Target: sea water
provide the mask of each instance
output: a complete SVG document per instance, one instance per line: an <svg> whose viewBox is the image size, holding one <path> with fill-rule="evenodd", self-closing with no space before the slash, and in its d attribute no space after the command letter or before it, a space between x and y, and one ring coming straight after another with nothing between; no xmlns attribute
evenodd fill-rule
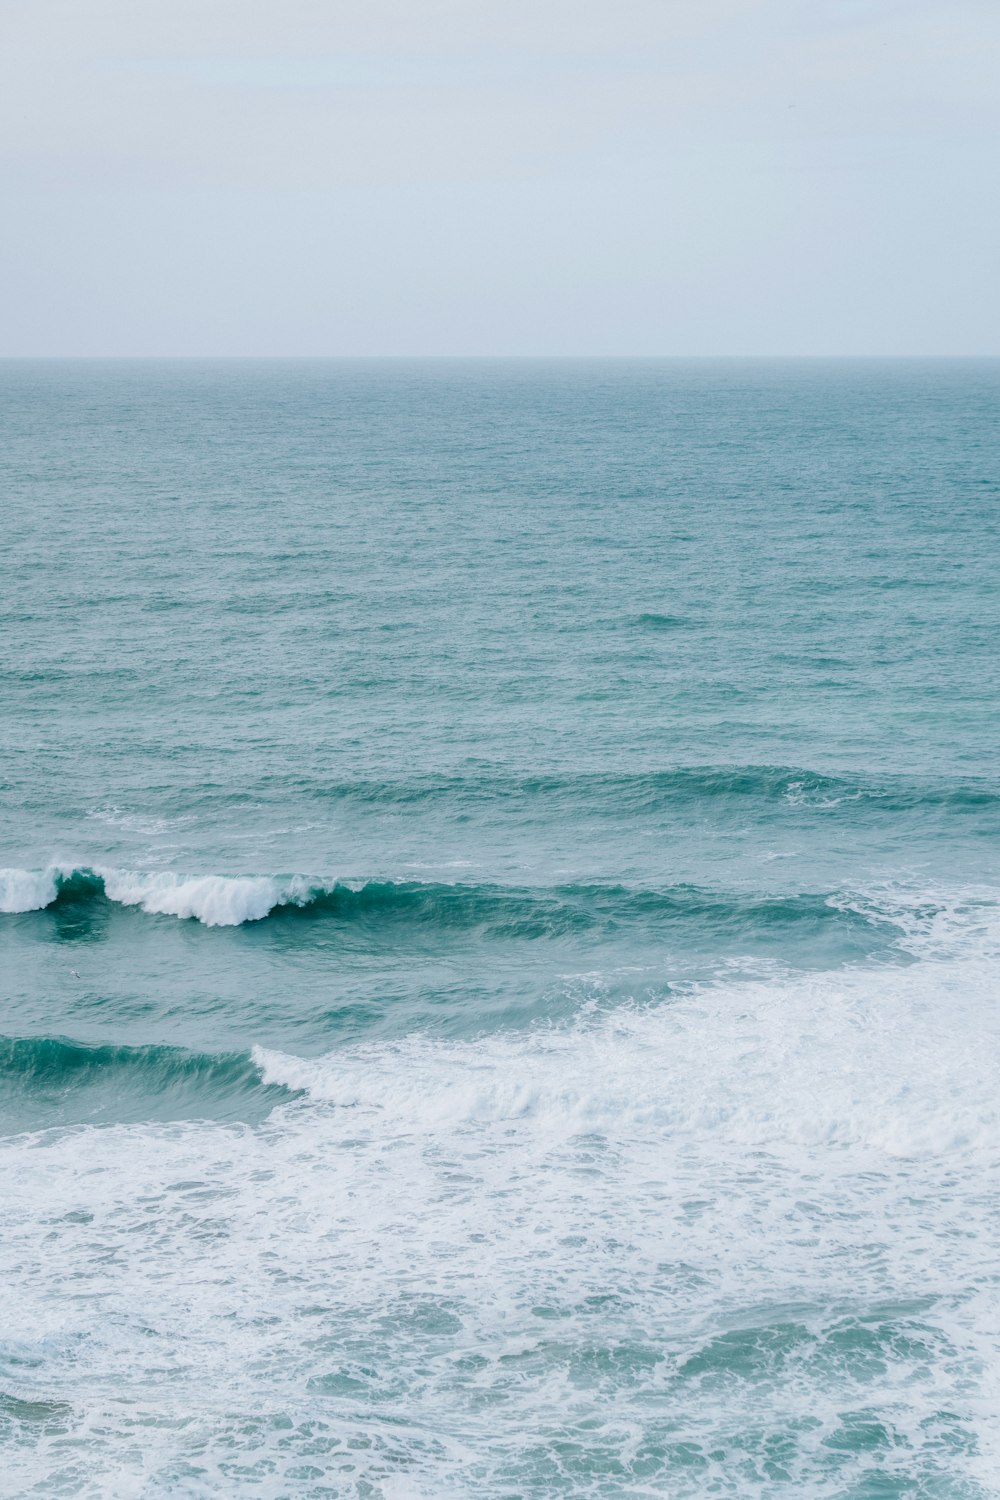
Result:
<svg viewBox="0 0 1000 1500"><path fill-rule="evenodd" d="M2 550L0 1180L0 1488L14 1496L492 1497L625 1496L979 1500L1000 1494L1000 770L999 766L1000 364L842 362L22 362L0 366Z"/></svg>

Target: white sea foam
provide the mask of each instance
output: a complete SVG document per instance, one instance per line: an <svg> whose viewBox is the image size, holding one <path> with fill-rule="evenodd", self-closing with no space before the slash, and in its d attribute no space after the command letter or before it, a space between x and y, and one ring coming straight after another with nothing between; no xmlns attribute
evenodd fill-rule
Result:
<svg viewBox="0 0 1000 1500"><path fill-rule="evenodd" d="M0 1142L6 1208L0 1272L20 1311L1 1386L21 1401L67 1401L59 1420L11 1456L14 1489L61 1483L68 1434L93 1494L222 1494L267 1475L266 1493L441 1497L612 1494L833 1499L894 1475L901 1493L997 1494L1000 1295L997 1286L1000 1031L993 958L965 953L964 915L952 914L960 957L756 983L727 982L660 1007L592 1014L572 1025L456 1042L426 1036L345 1046L310 1060L263 1048L254 1053L264 1078L307 1091L257 1130L202 1124L85 1129Z"/></svg>
<svg viewBox="0 0 1000 1500"><path fill-rule="evenodd" d="M59 870L53 867L42 871L34 871L15 868L0 868L0 912L14 914L44 909L56 899Z"/></svg>
<svg viewBox="0 0 1000 1500"><path fill-rule="evenodd" d="M562 1029L492 1035L485 1041L441 1042L418 1036L388 1046L362 1046L311 1060L258 1047L253 1054L265 1081L308 1092L314 1100L351 1108L374 1129L407 1133L458 1127L515 1124L555 1140L590 1131L694 1140L711 1137L740 1149L837 1147L911 1158L1000 1150L1000 1018L992 959L833 972L778 980L720 984L658 1008L618 1009Z"/></svg>
<svg viewBox="0 0 1000 1500"><path fill-rule="evenodd" d="M147 912L197 919L206 926L233 926L262 919L282 900L282 892L277 882L269 877L227 877L214 875L187 877L172 874L101 870L105 892L109 899L124 905L137 906Z"/></svg>
<svg viewBox="0 0 1000 1500"><path fill-rule="evenodd" d="M208 926L233 926L260 920L278 905L306 903L320 887L302 878L281 879L265 876L186 875L159 871L131 871L96 866L83 872L70 865L54 865L39 871L11 868L0 870L0 912L17 913L43 909L56 901L61 884L81 875L98 878L108 900L126 906L138 907L148 913L196 919Z"/></svg>
<svg viewBox="0 0 1000 1500"><path fill-rule="evenodd" d="M898 947L919 959L975 958L995 961L1000 959L1000 905L995 887L939 886L924 889L892 883L883 883L866 889L833 894L827 899L831 906L856 913L874 922L888 921L899 929Z"/></svg>
<svg viewBox="0 0 1000 1500"><path fill-rule="evenodd" d="M133 832L148 837L157 837L171 830L183 827L195 821L194 814L185 814L169 817L151 815L126 811L116 806L107 806L92 810L88 815L92 819L127 832Z"/></svg>

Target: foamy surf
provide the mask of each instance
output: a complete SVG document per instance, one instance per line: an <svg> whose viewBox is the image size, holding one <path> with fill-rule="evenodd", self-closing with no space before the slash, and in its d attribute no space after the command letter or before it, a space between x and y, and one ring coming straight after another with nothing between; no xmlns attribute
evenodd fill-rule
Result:
<svg viewBox="0 0 1000 1500"><path fill-rule="evenodd" d="M718 984L655 1007L626 1006L563 1026L494 1034L481 1040L449 1043L417 1035L392 1044L342 1048L321 1058L301 1058L259 1046L252 1051L264 1083L303 1093L314 1101L352 1111L346 1130L373 1130L380 1136L514 1129L544 1141L566 1140L592 1131L612 1140L715 1142L712 1150L832 1150L878 1158L932 1158L1000 1152L1000 1110L995 1091L1000 1069L1000 1015L992 960L926 961L902 968L858 969L763 982Z"/></svg>
<svg viewBox="0 0 1000 1500"><path fill-rule="evenodd" d="M5 1189L4 1255L17 1267L32 1362L9 1365L17 1401L56 1400L85 1386L93 1395L60 1415L59 1431L86 1436L93 1484L187 1483L196 1466L207 1494L224 1488L247 1420L255 1426L254 1455L284 1494L319 1467L326 1484L349 1494L464 1496L531 1492L540 1452L554 1442L593 1472L625 1475L619 1493L773 1497L775 1451L788 1492L835 1500L874 1456L899 1476L985 1499L1000 1449L992 1396L1000 1370L991 1248L997 1203L989 1186L1000 1143L995 1085L1000 1047L990 964L928 959L905 968L711 987L673 1005L582 1017L571 1025L451 1043L425 1035L340 1048L313 1059L258 1046L252 1057L264 1088L294 1092L256 1130L197 1122L61 1131L0 1143ZM52 1285L73 1289L92 1272L93 1246L129 1243L99 1306L75 1297L71 1344ZM25 1487L49 1471L50 1443L14 1455L12 1474ZM59 1239L39 1249L35 1218L45 1205L59 1204ZM124 1379L134 1397L125 1413L101 1394ZM136 1422L159 1432L154 1447L124 1442Z"/></svg>
<svg viewBox="0 0 1000 1500"><path fill-rule="evenodd" d="M311 882L299 877L189 875L160 871L149 872L85 866L54 865L40 871L17 869L0 869L0 912L19 914L47 908L61 897L74 896L79 900L97 894L118 905L137 908L152 915L164 915L197 920L207 927L234 926L259 921L281 905L303 905L333 887L335 883Z"/></svg>
<svg viewBox="0 0 1000 1500"><path fill-rule="evenodd" d="M44 909L54 902L58 894L60 880L63 872L54 866L40 871L35 871L16 868L0 868L0 912L11 914L22 914L34 910Z"/></svg>
<svg viewBox="0 0 1000 1500"><path fill-rule="evenodd" d="M291 888L283 890L273 879L217 876L188 877L160 874L102 871L105 893L109 900L125 906L136 906L148 913L195 919L207 926L234 926L261 920L277 906L294 898Z"/></svg>

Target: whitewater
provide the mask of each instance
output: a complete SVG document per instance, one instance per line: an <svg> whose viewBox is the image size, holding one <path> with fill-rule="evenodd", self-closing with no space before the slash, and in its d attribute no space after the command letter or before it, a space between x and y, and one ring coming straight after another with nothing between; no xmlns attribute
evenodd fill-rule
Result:
<svg viewBox="0 0 1000 1500"><path fill-rule="evenodd" d="M1000 1495L1000 1103L1000 776L997 771L998 366L990 362L109 362L0 364L7 547L0 562L4 703L0 724L0 1278L0 1488L13 1496L556 1500L557 1496L983 1500Z"/></svg>

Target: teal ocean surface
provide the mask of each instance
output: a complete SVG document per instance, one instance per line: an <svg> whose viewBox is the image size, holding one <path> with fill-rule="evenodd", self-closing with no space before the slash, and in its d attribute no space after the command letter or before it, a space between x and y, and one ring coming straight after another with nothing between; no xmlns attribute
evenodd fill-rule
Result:
<svg viewBox="0 0 1000 1500"><path fill-rule="evenodd" d="M0 365L2 696L0 1120L0 1489L13 1496L533 1500L537 1497L983 1500L1000 1494L1000 723L1000 362L20 362Z"/></svg>

